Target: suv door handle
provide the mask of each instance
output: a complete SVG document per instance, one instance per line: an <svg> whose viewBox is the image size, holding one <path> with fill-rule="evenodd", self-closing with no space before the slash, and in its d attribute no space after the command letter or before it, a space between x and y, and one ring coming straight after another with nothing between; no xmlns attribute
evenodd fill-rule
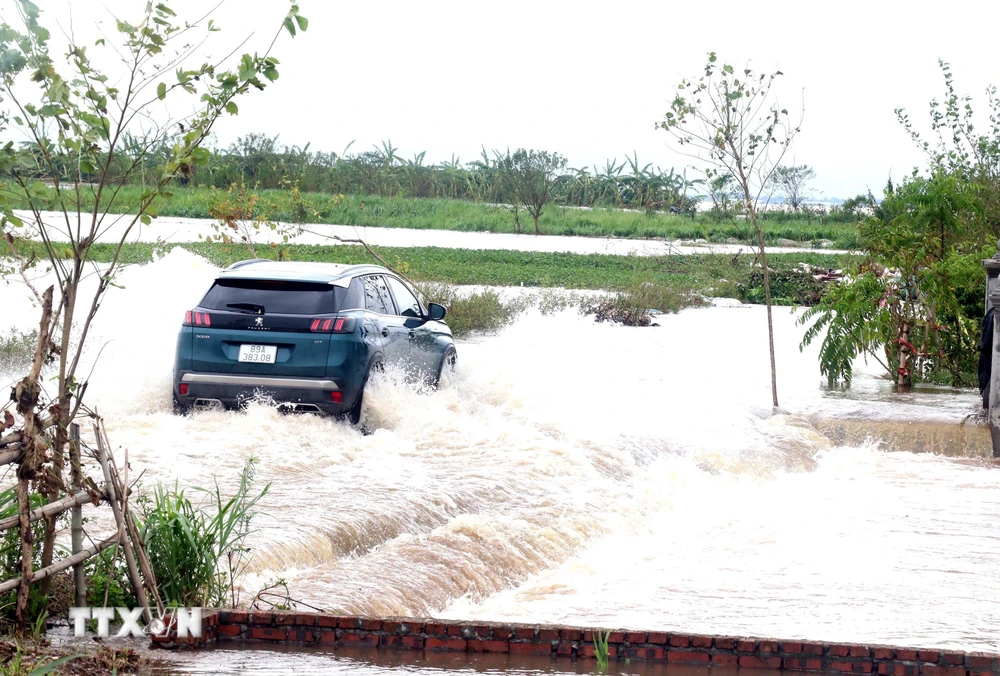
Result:
<svg viewBox="0 0 1000 676"><path fill-rule="evenodd" d="M383 327L381 333L383 337L387 337L390 335L390 331L388 327Z"/></svg>

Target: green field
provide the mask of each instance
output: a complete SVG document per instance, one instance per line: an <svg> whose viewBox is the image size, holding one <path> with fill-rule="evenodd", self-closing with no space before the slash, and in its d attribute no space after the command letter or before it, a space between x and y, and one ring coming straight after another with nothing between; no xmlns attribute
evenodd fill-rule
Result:
<svg viewBox="0 0 1000 676"><path fill-rule="evenodd" d="M486 232L511 233L515 231L514 217L504 207L457 199L390 197L355 195L337 196L321 193L295 193L284 190L260 190L258 194L265 214L277 221ZM541 234L630 238L699 239L720 243L732 238L743 240L747 234L746 223L715 220L704 213L696 217L615 209L585 209L554 206L546 207L540 221ZM836 249L860 249L857 229L853 224L825 223L787 214L776 214L763 222L766 239L772 246L780 239L794 240L807 247L828 239ZM209 219L212 205L226 192L211 188L177 188L172 197L156 203L160 215ZM110 211L125 213L137 202L142 190L138 186L124 186ZM84 210L92 209L92 196L84 192L81 203ZM521 225L531 231L531 219L522 213ZM15 208L27 208L27 202L20 201Z"/></svg>
<svg viewBox="0 0 1000 676"><path fill-rule="evenodd" d="M720 254L651 257L432 248L402 248L380 247L378 251L392 266L416 281L441 282L450 284L540 287L562 287L573 289L623 290L647 283L685 293L713 296L739 297L748 301L758 301L759 269L751 265L752 256ZM818 253L776 254L767 257L775 273L772 283L776 303L790 304L809 302L802 292L815 289L810 285L811 277L796 272L800 263L827 268L843 268L851 257ZM178 245L204 257L216 265L225 266L250 257L245 246L204 242L179 245L127 244L121 259L127 263L147 263ZM337 262L350 264L375 262L360 246L290 245L282 249L262 247L257 251L260 257L275 258L283 251L291 260ZM90 250L97 262L108 260L113 250L111 245L97 244ZM39 243L32 243L40 257L45 255Z"/></svg>

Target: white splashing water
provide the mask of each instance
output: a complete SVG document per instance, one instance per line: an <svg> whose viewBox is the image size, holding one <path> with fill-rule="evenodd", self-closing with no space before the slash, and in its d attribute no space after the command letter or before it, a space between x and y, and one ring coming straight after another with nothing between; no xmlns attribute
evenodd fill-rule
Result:
<svg viewBox="0 0 1000 676"><path fill-rule="evenodd" d="M897 396L863 364L850 393L823 391L814 348L797 349L801 333L791 312L776 309L779 393L787 415L768 416L770 400L764 310L696 309L661 318L657 328L627 328L596 324L571 312L545 317L531 312L501 334L460 343L458 377L438 393L417 392L390 373L371 388L368 437L345 424L312 416L285 416L260 403L240 412L209 411L179 418L171 413L169 389L175 337L184 311L195 305L217 271L202 259L177 249L153 264L128 269L101 309L89 355L103 345L88 397L108 420L109 434L147 486L158 480L230 489L247 457L260 458L258 481L273 484L260 509L253 569L243 582L248 593L283 577L295 598L325 609L364 613L587 624L996 650L1000 645L1000 491L995 470L985 463L879 450L876 444L836 448L810 424L810 416L863 415L871 419L958 421L978 404L973 392ZM35 317L17 287L7 287L4 322L28 329Z"/></svg>

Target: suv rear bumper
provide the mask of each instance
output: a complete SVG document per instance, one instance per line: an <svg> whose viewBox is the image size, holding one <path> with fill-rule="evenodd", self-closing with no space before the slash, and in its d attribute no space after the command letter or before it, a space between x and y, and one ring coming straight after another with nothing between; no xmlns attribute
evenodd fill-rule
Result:
<svg viewBox="0 0 1000 676"><path fill-rule="evenodd" d="M353 402L349 392L343 391L341 382L328 378L309 378L239 374L224 374L180 371L175 373L173 387L174 398L181 408L187 409L195 406L220 404L228 408L236 408L257 397L270 398L280 405L287 405L294 410L320 412L330 414L347 413ZM342 402L335 402L335 394L340 394ZM186 390L185 394L180 393L182 384Z"/></svg>

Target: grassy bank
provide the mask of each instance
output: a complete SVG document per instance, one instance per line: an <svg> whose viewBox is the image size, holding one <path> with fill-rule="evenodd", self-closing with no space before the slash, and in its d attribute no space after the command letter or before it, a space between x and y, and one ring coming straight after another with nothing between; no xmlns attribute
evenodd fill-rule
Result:
<svg viewBox="0 0 1000 676"><path fill-rule="evenodd" d="M302 193L284 190L263 190L258 192L266 214L279 221L485 232L513 233L515 228L512 214L502 207L464 200L353 195L339 196L321 193ZM719 222L702 213L693 220L689 216L614 209L585 209L550 206L543 213L540 225L543 234L632 238L705 239L711 242L725 242L731 238L742 239L747 231L741 223ZM820 224L818 219L794 218L786 214L778 214L763 223L767 241L775 245L781 238L809 244L828 239L839 249L857 249L860 244L855 225ZM164 216L209 218L211 208L224 192L213 188L176 189L173 197L158 203L159 213ZM138 186L124 186L116 201L124 212L137 202L141 191ZM81 205L86 210L92 208L92 196L84 193ZM530 219L522 214L521 223L530 227ZM27 204L23 202L17 208L26 208Z"/></svg>
<svg viewBox="0 0 1000 676"><path fill-rule="evenodd" d="M648 284L680 292L754 299L755 289L761 283L748 255L713 254L655 257L455 249L379 247L378 252L392 265L414 280L452 284L542 287L563 287L573 289L625 290L641 284ZM828 268L842 268L850 257L812 252L796 254L777 254L767 257L774 272L773 291L776 301L788 304L799 302L800 289L811 277L797 273L799 263ZM180 245L128 244L122 252L126 263L146 263L178 246L197 254L222 267L250 257L245 247L233 244L199 242ZM262 247L257 251L260 257L275 258L282 252L291 260L336 262L350 264L373 262L362 247L346 245L290 245L281 249ZM97 261L107 261L113 251L110 245L96 244L91 250ZM38 255L44 253L36 243Z"/></svg>

